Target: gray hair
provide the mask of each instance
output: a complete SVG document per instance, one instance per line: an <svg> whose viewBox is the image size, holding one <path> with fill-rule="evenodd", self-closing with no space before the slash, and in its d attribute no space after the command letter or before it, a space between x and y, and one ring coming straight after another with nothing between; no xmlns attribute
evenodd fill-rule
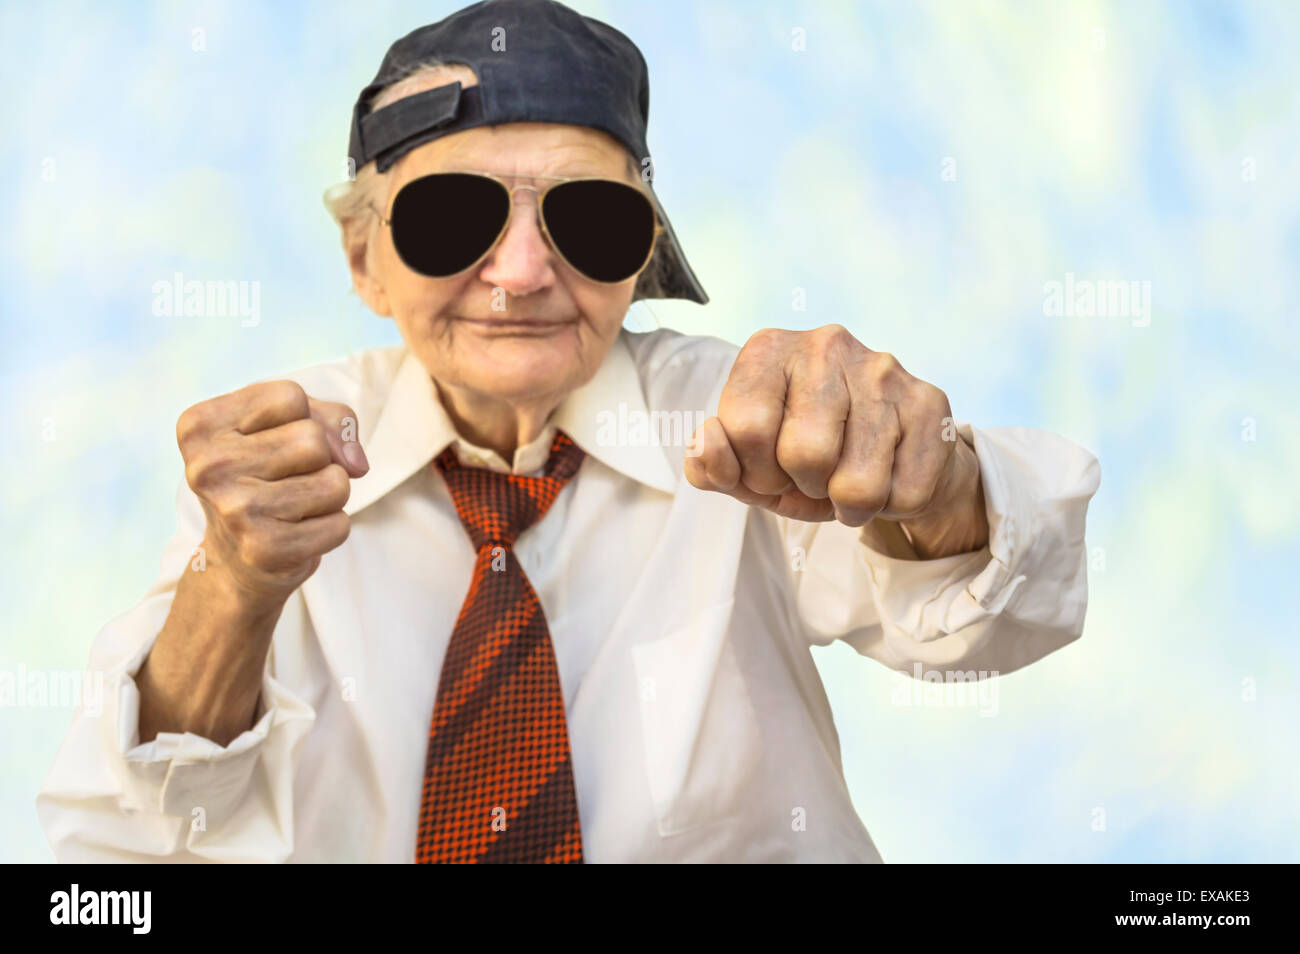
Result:
<svg viewBox="0 0 1300 954"><path fill-rule="evenodd" d="M352 172L354 177L330 187L324 193L323 200L327 210L341 229L344 248L350 255L353 249L364 244L368 254L375 227L379 224L378 209L387 193L392 169L379 173L373 161ZM472 69L464 64L451 64L436 60L424 60L413 64L399 78L375 94L367 105L368 111L372 112L397 100L449 82L459 81L466 85L478 82Z"/></svg>

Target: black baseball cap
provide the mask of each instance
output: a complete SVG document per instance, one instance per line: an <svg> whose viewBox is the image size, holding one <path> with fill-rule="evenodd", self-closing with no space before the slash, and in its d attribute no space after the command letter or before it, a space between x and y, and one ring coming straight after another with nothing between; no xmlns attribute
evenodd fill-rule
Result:
<svg viewBox="0 0 1300 954"><path fill-rule="evenodd" d="M379 173L387 170L400 156L436 138L477 126L534 121L584 126L604 131L622 144L644 169L652 169L646 138L649 106L648 69L639 48L620 31L551 0L483 0L398 39L388 50L373 81L360 93L353 111L348 153L356 170L373 160ZM664 230L649 269L657 270L658 282L638 282L634 298L681 298L705 304L709 298L689 265L649 178L649 193ZM457 82L403 98L371 113L369 103L380 90L407 75L413 67L427 60L466 64L477 74L478 84L466 88Z"/></svg>

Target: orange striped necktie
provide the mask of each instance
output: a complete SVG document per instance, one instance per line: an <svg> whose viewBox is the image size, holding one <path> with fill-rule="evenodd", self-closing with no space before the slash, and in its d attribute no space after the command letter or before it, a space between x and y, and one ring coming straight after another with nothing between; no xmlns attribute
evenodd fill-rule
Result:
<svg viewBox="0 0 1300 954"><path fill-rule="evenodd" d="M582 863L583 849L562 691L551 638L542 607L512 548L519 535L542 518L584 459L584 453L568 436L557 430L542 477L528 477L463 466L450 446L435 461L445 480L459 516L477 552L469 590L453 630L441 672L429 737L415 859L417 863Z"/></svg>

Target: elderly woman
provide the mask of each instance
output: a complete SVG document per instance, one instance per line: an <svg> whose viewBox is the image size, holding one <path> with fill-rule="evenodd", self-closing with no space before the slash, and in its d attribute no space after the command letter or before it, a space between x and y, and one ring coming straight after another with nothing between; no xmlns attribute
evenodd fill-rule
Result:
<svg viewBox="0 0 1300 954"><path fill-rule="evenodd" d="M374 313L395 320L405 344L243 388L188 408L176 428L186 474L178 495L179 531L165 552L161 576L139 605L98 634L91 664L109 675L104 714L79 713L37 805L59 860L465 861L880 860L847 794L833 720L809 647L838 640L909 676L1011 672L1078 637L1086 604L1083 519L1099 477L1095 459L1066 440L1028 429L979 430L954 422L945 394L834 325L811 331L759 330L743 348L667 330L633 335L620 326L635 298L706 298L649 183L647 66L633 42L609 27L545 0L490 0L399 39L357 101L349 142L356 178L328 195L357 293ZM655 421L704 421L678 441L661 441Z"/></svg>

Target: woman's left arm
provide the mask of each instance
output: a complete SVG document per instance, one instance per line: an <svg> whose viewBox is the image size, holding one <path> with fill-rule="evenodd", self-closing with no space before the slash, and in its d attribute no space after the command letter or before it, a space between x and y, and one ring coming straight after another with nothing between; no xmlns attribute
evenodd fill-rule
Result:
<svg viewBox="0 0 1300 954"><path fill-rule="evenodd" d="M766 330L753 335L736 358L718 402L718 414L699 427L684 475L697 488L722 493L778 515L789 547L806 555L795 584L811 640L842 638L893 668L978 668L1008 673L1079 636L1087 597L1084 526L1087 504L1099 484L1099 465L1090 453L1057 435L1022 427L978 432L954 418L945 392L909 374L893 356L866 348L839 325L808 331Z"/></svg>
<svg viewBox="0 0 1300 954"><path fill-rule="evenodd" d="M800 556L794 583L799 613L810 642L822 645L838 638L893 669L918 677L928 671L1010 673L1072 642L1081 634L1088 600L1085 525L1088 503L1098 487L1100 471L1094 456L1057 434L1029 428L976 429L958 422L959 437L973 452L979 467L988 537L981 548L926 560L896 523L874 521L858 530L833 521L813 523L784 519L779 522L787 550Z"/></svg>

